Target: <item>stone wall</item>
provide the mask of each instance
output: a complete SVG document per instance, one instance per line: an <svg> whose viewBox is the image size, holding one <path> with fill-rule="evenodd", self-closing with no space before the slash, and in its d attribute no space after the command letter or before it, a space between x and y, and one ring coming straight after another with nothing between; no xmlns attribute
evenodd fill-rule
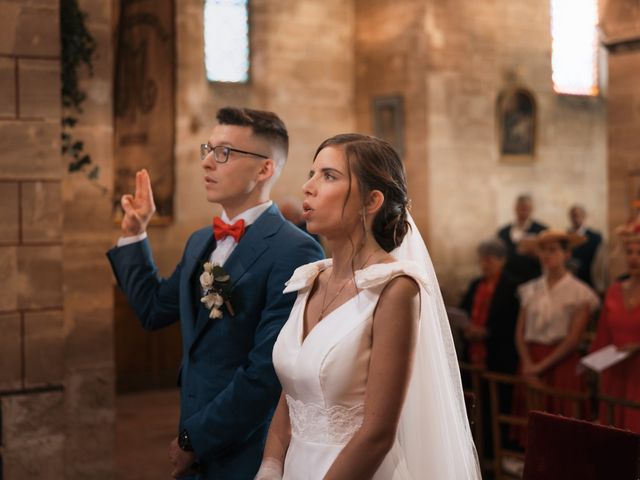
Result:
<svg viewBox="0 0 640 480"><path fill-rule="evenodd" d="M640 198L640 84L637 79L640 68L640 4L632 0L601 0L600 10L603 39L609 50L608 75L609 79L607 128L608 138L608 178L609 230L612 236L615 228L626 222L632 214L631 200ZM611 277L614 278L625 271L626 267L619 244L611 241Z"/></svg>
<svg viewBox="0 0 640 480"><path fill-rule="evenodd" d="M177 28L176 147L175 223L168 227L153 227L150 231L150 240L161 272L166 275L176 266L189 233L209 223L217 208L206 203L199 154L199 145L207 140L215 123L215 112L222 106L235 105L276 111L288 126L290 137L289 160L273 192L274 201L291 194L302 198L301 187L307 175L315 149L322 140L336 133L351 131L355 128L354 104L354 9L351 0L314 1L256 0L251 2L251 78L249 84L241 85L208 82L205 76L203 53L203 2L199 0L186 0L176 3Z"/></svg>
<svg viewBox="0 0 640 480"><path fill-rule="evenodd" d="M449 300L456 301L471 276L476 275L475 248L477 242L493 234L499 226L511 220L514 198L521 192L530 192L536 200L536 217L552 226L563 228L568 225L567 208L574 202L584 203L590 214L590 224L604 231L606 224L605 101L601 98L570 98L554 94L551 79L551 47L549 2L532 2L528 0L501 0L490 2L463 0L418 2L414 0L392 1L357 2L358 80L358 127L371 132L368 113L372 95L396 90L405 95L407 153L406 159L415 220L427 239L442 285ZM533 91L538 107L537 155L534 162L526 165L507 164L500 161L496 124L496 100L500 91L512 82Z"/></svg>
<svg viewBox="0 0 640 480"><path fill-rule="evenodd" d="M66 161L60 153L61 122L59 0L0 1L0 150L2 154L0 173L0 263L3 274L0 304L0 377L2 478L13 480L28 478L50 479L111 478L113 403L111 345L103 340L110 335L112 299L107 287L110 282L103 255L110 229L100 209L103 203L108 207L108 197L84 177L66 175ZM80 2L90 14L90 27L99 43L99 54L95 62L96 72L86 106L87 122L76 128L79 137L84 138L95 162L108 172L111 160L110 53L110 2ZM99 181L109 184L108 174Z"/></svg>

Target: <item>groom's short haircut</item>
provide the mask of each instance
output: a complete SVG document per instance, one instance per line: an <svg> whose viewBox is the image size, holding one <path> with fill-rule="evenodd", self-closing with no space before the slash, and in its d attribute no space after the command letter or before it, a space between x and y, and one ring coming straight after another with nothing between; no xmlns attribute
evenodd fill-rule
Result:
<svg viewBox="0 0 640 480"><path fill-rule="evenodd" d="M220 124L242 126L250 127L255 135L268 141L272 150L271 155L276 163L277 177L284 166L288 154L289 142L288 132L284 123L275 113L267 111L256 110L247 108L229 107L224 107L217 111L217 119Z"/></svg>

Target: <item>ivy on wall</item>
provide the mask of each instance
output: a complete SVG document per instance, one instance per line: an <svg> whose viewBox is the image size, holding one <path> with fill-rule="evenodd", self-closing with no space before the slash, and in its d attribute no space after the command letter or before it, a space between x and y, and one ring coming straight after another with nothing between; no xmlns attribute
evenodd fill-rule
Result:
<svg viewBox="0 0 640 480"><path fill-rule="evenodd" d="M87 14L80 9L77 0L60 0L60 27L62 47L61 59L62 69L62 99L63 113L61 121L62 127L61 139L62 143L62 154L69 157L68 172L83 172L91 180L95 181L99 174L99 167L93 164L90 155L84 151L84 142L73 135L73 129L78 122L77 115L82 113L82 105L86 98L86 93L79 87L79 69L84 65L88 70L90 77L93 73L92 59L96 48L96 41L88 30L85 23Z"/></svg>

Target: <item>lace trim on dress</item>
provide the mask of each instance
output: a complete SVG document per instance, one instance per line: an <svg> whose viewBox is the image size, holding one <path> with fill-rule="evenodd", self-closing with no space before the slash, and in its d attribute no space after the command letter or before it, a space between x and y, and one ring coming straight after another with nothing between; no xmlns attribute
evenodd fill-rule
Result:
<svg viewBox="0 0 640 480"><path fill-rule="evenodd" d="M353 407L348 407L337 405L327 408L311 403L306 404L289 396L285 395L289 410L290 422L293 435L304 441L327 444L346 444L362 425L364 414L364 404L359 404Z"/></svg>

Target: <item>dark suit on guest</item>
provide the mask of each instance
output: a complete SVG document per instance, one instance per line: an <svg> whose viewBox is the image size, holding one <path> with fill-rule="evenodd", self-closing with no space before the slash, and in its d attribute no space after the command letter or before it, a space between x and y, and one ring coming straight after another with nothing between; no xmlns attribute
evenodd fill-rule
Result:
<svg viewBox="0 0 640 480"><path fill-rule="evenodd" d="M510 374L515 374L518 363L518 356L515 344L515 330L519 308L519 301L517 297L517 281L507 272L503 270L497 283L489 307L486 326L487 332L486 344L487 354L487 368L492 371ZM475 295L482 278L477 278L472 281L459 306L471 315Z"/></svg>
<svg viewBox="0 0 640 480"><path fill-rule="evenodd" d="M486 325L487 335L485 342L487 352L486 363L487 370L512 375L516 373L519 360L515 344L515 332L519 308L519 301L517 295L518 282L507 272L503 269L490 302ZM482 408L484 457L493 458L493 448L491 426L491 407L489 391L487 382L482 382ZM482 278L478 278L472 281L462 300L460 307L471 315L475 295ZM498 386L498 395L501 412L510 412L513 394L511 386L503 384ZM508 431L503 425L503 446L508 446Z"/></svg>
<svg viewBox="0 0 640 480"><path fill-rule="evenodd" d="M224 306L222 319L209 319L209 312L200 301L201 291L199 280L203 265L217 244L210 226L197 231L188 239L181 261L167 279L159 278L147 240L110 250L107 254L117 279L144 328L152 330L180 321L183 347L182 365L180 369L181 406L179 431L186 429L202 469L198 479L244 480L253 478L259 467L269 424L280 394L280 386L272 364L272 348L279 331L287 319L295 299L295 294L282 294L286 282L298 266L324 258L318 244L283 218L276 206L272 204L247 230L223 266L231 277L232 287L230 302L235 312L233 317Z"/></svg>
<svg viewBox="0 0 640 480"><path fill-rule="evenodd" d="M538 258L528 255L522 255L517 253L517 245L512 241L510 233L512 225L508 224L500 229L497 233L498 237L505 242L508 252L507 262L503 270L509 272L520 284L532 279L541 275L541 268ZM525 233L535 235L549 227L536 221L532 221Z"/></svg>
<svg viewBox="0 0 640 480"><path fill-rule="evenodd" d="M592 287L593 287L593 281L591 273L591 268L598 249L602 242L602 237L600 233L590 229L586 228L583 234L588 240L584 243L572 249L572 256L571 263L573 268L575 268L574 274L580 279Z"/></svg>

